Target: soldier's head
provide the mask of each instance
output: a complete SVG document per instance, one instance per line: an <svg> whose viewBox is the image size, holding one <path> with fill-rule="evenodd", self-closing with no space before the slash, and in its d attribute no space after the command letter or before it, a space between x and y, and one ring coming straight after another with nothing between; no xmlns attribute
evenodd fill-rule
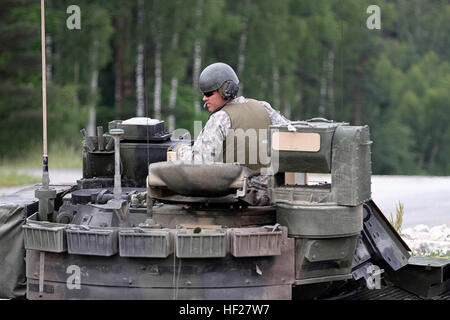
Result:
<svg viewBox="0 0 450 320"><path fill-rule="evenodd" d="M208 108L209 112L213 112L228 101L236 97L239 89L239 80L233 69L227 64L219 62L207 66L202 72L199 79L199 86L204 95L203 100Z"/></svg>

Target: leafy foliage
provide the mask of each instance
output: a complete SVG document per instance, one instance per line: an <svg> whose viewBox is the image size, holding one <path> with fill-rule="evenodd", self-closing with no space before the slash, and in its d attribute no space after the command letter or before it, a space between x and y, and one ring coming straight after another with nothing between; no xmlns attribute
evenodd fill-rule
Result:
<svg viewBox="0 0 450 320"><path fill-rule="evenodd" d="M207 121L207 111L196 112L192 102L203 97L194 90L195 43L200 47L201 68L216 61L226 62L238 71L242 95L266 101L294 121L320 116L357 125L369 124L373 142L373 174L421 174L450 175L450 111L450 45L449 28L450 4L444 0L332 0L301 1L287 0L249 0L235 1L213 0L136 0L132 1L110 0L46 0L47 35L51 41L47 43L47 61L51 75L48 87L49 139L57 138L70 146L80 144L79 130L88 122L88 105L96 104L97 125L107 126L109 120L133 117L136 113L136 69L139 43L144 43L144 89L146 115L151 116L153 111L157 42L161 47L161 85L162 119L175 116L175 127L188 129L193 134L193 120ZM18 157L24 149L40 143L41 138L40 13L39 1L34 0L12 0L0 2L0 152L3 157ZM66 26L66 7L74 4L81 8L81 30L69 30ZM381 30L369 30L366 26L367 6L377 4L381 10ZM177 80L175 110L168 109L174 79ZM98 87L92 92L92 78L94 70L99 70ZM92 60L93 44L98 41L98 60ZM137 25L139 13L143 18L143 24Z"/></svg>
<svg viewBox="0 0 450 320"><path fill-rule="evenodd" d="M399 201L395 208L396 208L395 219L394 217L391 212L390 214L389 221L390 223L394 228L397 232L401 233L402 224L403 224L404 209L404 205Z"/></svg>

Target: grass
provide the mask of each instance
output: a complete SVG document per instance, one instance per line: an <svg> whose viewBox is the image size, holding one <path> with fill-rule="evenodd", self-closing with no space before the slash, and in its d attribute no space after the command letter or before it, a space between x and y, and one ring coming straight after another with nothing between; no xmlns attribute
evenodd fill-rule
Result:
<svg viewBox="0 0 450 320"><path fill-rule="evenodd" d="M389 221L394 228L398 233L401 233L402 224L403 222L404 210L404 206L399 200L398 205L396 205L396 210L395 219L393 216L391 211Z"/></svg>
<svg viewBox="0 0 450 320"><path fill-rule="evenodd" d="M421 256L433 258L437 258L450 259L450 251L445 252L443 251L439 251L437 252L433 252L429 254L419 254L416 252L411 252L411 256Z"/></svg>
<svg viewBox="0 0 450 320"><path fill-rule="evenodd" d="M40 178L26 174L23 174L16 171L15 170L11 171L5 171L4 169L0 169L0 187L10 187L23 185L30 184L34 184L40 182L41 180Z"/></svg>
<svg viewBox="0 0 450 320"><path fill-rule="evenodd" d="M21 172L21 169L34 168L42 168L42 145L36 145L36 146L25 151L20 157L12 158L7 158L5 157L0 159L0 187L10 187L22 185L39 183L42 179L41 177L37 177ZM72 146L69 146L61 141L49 145L48 151L49 165L49 169L82 169L82 160L81 147L77 148Z"/></svg>
<svg viewBox="0 0 450 320"><path fill-rule="evenodd" d="M397 206L396 207L395 217L394 217L391 211L389 221L391 224L400 235L401 233L402 226L403 222L404 210L404 205L399 201ZM437 258L446 258L446 259L450 258L450 252L445 252L441 250L438 251L429 253L430 254L420 254L416 252L412 251L411 254L413 256L436 257Z"/></svg>
<svg viewBox="0 0 450 320"><path fill-rule="evenodd" d="M76 147L70 146L61 141L57 141L57 142L50 144L48 150L49 168L66 169L81 169L82 165L82 158L81 147ZM20 157L14 158L4 158L0 159L0 170L4 169L8 170L26 168L42 168L42 145L36 145L36 146L24 152Z"/></svg>

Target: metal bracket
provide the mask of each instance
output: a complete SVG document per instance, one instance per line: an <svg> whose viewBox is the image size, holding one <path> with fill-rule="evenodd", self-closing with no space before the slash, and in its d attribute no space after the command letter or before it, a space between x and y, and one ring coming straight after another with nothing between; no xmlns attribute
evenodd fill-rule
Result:
<svg viewBox="0 0 450 320"><path fill-rule="evenodd" d="M44 276L45 258L45 252L41 251L40 251L39 276L39 296L41 297L43 296L44 288Z"/></svg>
<svg viewBox="0 0 450 320"><path fill-rule="evenodd" d="M386 220L381 212L371 200L364 204L364 226L361 234L370 246L372 250L378 258L384 261L395 271L406 265L410 256L408 252L409 248L403 242L401 238Z"/></svg>

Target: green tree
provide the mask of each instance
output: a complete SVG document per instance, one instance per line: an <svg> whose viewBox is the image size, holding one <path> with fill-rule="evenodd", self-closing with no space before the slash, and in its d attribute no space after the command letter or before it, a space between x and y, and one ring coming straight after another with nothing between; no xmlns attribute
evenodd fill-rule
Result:
<svg viewBox="0 0 450 320"><path fill-rule="evenodd" d="M63 85L72 85L76 88L75 108L79 108L81 114L87 114L88 122L83 124L87 126L89 134L94 135L97 122L97 114L96 109L101 93L99 93L98 85L101 69L111 60L111 50L109 41L113 30L111 23L111 16L108 9L102 1L94 3L83 0L76 1L81 11L81 30L66 28L66 21L69 16L66 12L67 7L73 3L65 0L53 2L48 13L51 17L52 22L49 26L49 32L54 38L54 60L52 64L54 68L54 79L56 83Z"/></svg>
<svg viewBox="0 0 450 320"><path fill-rule="evenodd" d="M0 153L2 157L9 156L18 156L20 149L19 144L23 147L39 141L37 134L42 138L42 131L39 135L38 127L25 125L31 122L36 123L42 116L41 102L40 58L40 6L34 1L29 1L25 3L18 1L1 1L0 6L0 76L2 80L0 84L0 127L1 131L0 138Z"/></svg>

